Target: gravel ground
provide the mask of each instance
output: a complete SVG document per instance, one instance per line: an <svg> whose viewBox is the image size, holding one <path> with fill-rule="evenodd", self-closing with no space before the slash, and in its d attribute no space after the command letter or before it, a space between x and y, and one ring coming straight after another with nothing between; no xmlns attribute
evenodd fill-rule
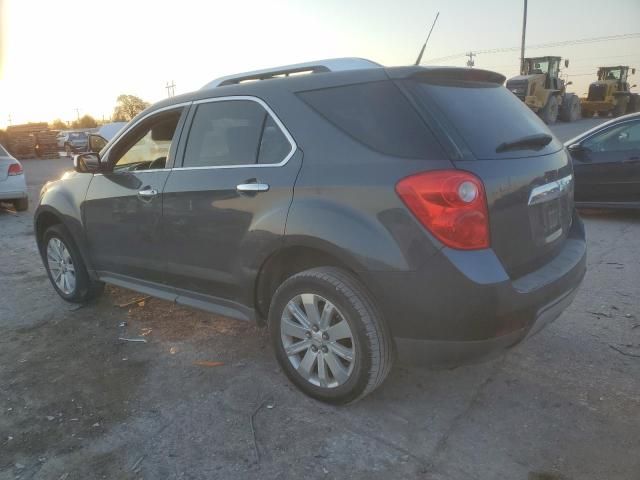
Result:
<svg viewBox="0 0 640 480"><path fill-rule="evenodd" d="M373 480L390 478L572 480L640 479L640 258L638 254L640 212L584 212L589 240L588 274L572 306L554 324L500 357L484 363L448 370L396 367L380 390L355 405L336 408L317 403L293 389L275 363L265 331L252 325L183 308L111 287L97 302L78 309L60 300L49 285L32 236L32 211L20 214L0 209L0 479L226 479L345 478ZM70 160L24 161L33 203L41 184L69 168ZM120 341L120 337L145 339L146 343Z"/></svg>

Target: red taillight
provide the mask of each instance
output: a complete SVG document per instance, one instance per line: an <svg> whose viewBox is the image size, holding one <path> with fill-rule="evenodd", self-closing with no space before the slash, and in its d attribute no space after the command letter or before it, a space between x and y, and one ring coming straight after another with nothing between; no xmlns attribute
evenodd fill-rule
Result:
<svg viewBox="0 0 640 480"><path fill-rule="evenodd" d="M396 192L419 221L437 238L446 245L453 248L467 250L488 248L490 244L489 223L485 191L481 180L468 172L456 170L441 170L421 173L400 180L396 186Z"/></svg>
<svg viewBox="0 0 640 480"><path fill-rule="evenodd" d="M8 170L8 174L9 176L13 176L23 174L23 169L20 163L12 163L11 165L10 163Z"/></svg>

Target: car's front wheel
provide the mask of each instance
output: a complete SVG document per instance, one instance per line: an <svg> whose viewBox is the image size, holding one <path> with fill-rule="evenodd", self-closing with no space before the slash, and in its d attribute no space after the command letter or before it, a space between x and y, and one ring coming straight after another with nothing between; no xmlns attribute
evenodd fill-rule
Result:
<svg viewBox="0 0 640 480"><path fill-rule="evenodd" d="M269 330L278 361L290 380L305 393L312 397L325 402L341 404L355 401L370 393L384 381L393 363L393 345L391 336L373 300L362 284L346 271L333 267L322 267L303 271L287 279L277 290L272 301L269 314Z"/></svg>
<svg viewBox="0 0 640 480"><path fill-rule="evenodd" d="M104 287L104 283L91 280L81 256L75 244L66 230L62 225L55 225L46 230L43 239L42 247L46 270L53 286L57 292L64 300L75 303L83 303L101 294Z"/></svg>

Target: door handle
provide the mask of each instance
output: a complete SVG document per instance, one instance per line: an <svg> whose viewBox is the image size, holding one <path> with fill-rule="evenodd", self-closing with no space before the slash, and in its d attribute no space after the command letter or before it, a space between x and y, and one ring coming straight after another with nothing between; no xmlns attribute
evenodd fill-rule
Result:
<svg viewBox="0 0 640 480"><path fill-rule="evenodd" d="M249 193L264 192L268 191L270 187L268 184L258 183L247 183L243 184L240 184L235 187L238 192Z"/></svg>
<svg viewBox="0 0 640 480"><path fill-rule="evenodd" d="M157 190L150 187L145 188L145 189L138 191L138 197L144 200L150 200L158 195L158 191Z"/></svg>

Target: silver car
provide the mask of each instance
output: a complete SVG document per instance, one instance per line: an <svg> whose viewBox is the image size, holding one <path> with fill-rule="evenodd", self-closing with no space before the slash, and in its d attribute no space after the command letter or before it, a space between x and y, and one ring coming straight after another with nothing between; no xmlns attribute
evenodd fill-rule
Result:
<svg viewBox="0 0 640 480"><path fill-rule="evenodd" d="M12 202L17 211L26 211L28 208L28 196L26 182L24 172L21 163L10 155L2 145L0 145L0 202Z"/></svg>

